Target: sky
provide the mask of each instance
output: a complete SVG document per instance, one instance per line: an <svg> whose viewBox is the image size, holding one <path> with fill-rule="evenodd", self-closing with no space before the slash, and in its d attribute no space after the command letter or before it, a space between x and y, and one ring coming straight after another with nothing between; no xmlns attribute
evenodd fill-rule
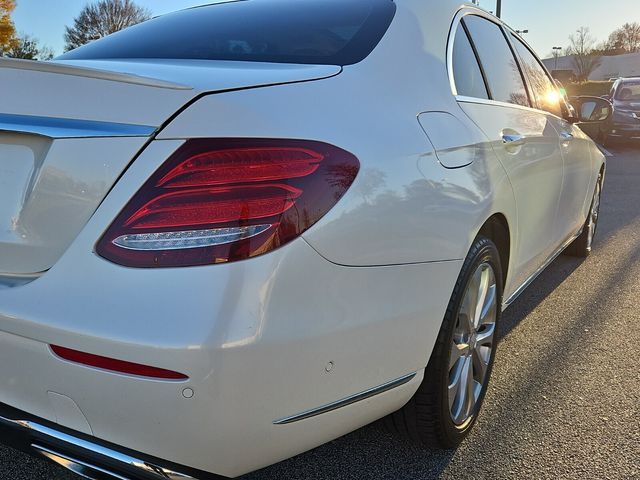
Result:
<svg viewBox="0 0 640 480"><path fill-rule="evenodd" d="M626 22L640 21L640 0L503 0L503 17L508 24L518 30L527 29L531 32L524 37L542 57L550 56L554 46L566 47L569 43L568 36L581 26L589 26L593 34L600 40L605 40L612 31ZM65 25L70 25L87 0L18 0L18 5L13 17L18 31L32 35L39 39L43 44L53 48L56 54L63 54L64 42L63 37ZM148 8L154 16L193 6L209 3L211 1L183 0L137 0L138 4ZM496 0L480 0L481 7L494 11Z"/></svg>
<svg viewBox="0 0 640 480"><path fill-rule="evenodd" d="M88 0L17 0L17 7L12 17L18 32L29 34L39 39L41 43L52 48L56 55L62 54L64 50L64 33L66 25L71 25L75 17L87 3L92 3ZM148 8L154 16L194 6L210 3L213 1L191 0L135 0L138 5Z"/></svg>
<svg viewBox="0 0 640 480"><path fill-rule="evenodd" d="M640 0L503 0L502 17L511 27L517 30L529 30L528 34L522 36L543 58L552 56L552 48L556 46L565 47L569 45L569 35L582 26L587 26L598 41L606 40L611 32L628 22L640 22ZM480 0L480 6L491 11L495 10L496 0Z"/></svg>

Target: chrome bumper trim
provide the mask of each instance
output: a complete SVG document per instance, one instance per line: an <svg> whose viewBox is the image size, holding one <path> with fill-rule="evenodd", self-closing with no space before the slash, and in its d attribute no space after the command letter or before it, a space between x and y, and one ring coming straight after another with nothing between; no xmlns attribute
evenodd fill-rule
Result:
<svg viewBox="0 0 640 480"><path fill-rule="evenodd" d="M364 391L334 402L312 409L287 417L274 421L273 424L278 425L283 425L296 422L323 414L352 404L383 393L401 386L412 380L417 375L417 371L397 379L373 388Z"/></svg>
<svg viewBox="0 0 640 480"><path fill-rule="evenodd" d="M178 472L107 447L60 431L30 420L25 420L0 416L0 427L7 427L16 433L25 435L33 440L29 443L31 450L86 478L97 480L109 479L116 480L135 478L141 478L153 480L196 480L192 476ZM89 454L69 454L66 450ZM113 465L112 469L106 465Z"/></svg>
<svg viewBox="0 0 640 480"><path fill-rule="evenodd" d="M88 463L75 459L70 456L59 454L52 450L33 443L32 448L41 455L46 458L81 477L93 480L130 480L125 477L96 466L90 465Z"/></svg>

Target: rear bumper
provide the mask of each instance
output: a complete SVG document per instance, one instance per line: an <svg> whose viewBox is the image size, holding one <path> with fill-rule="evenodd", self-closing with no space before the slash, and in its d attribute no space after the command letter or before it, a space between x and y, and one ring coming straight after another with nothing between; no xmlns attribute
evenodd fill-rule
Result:
<svg viewBox="0 0 640 480"><path fill-rule="evenodd" d="M94 254L95 243L140 185L181 142L151 143L123 176L60 260L47 272L27 283L0 283L0 402L74 432L124 447L167 462L229 477L238 476L303 452L367 424L401 407L418 389L463 260L381 267L344 267L327 261L301 238L266 255L239 262L191 268L143 269L123 268ZM189 379L170 381L113 373L64 360L54 355L49 345L178 372ZM382 387L415 371L416 376L390 390ZM376 395L351 403L374 388Z"/></svg>
<svg viewBox="0 0 640 480"><path fill-rule="evenodd" d="M86 478L111 479L134 478L144 480L187 480L192 479L213 480L226 478L174 464L130 450L78 433L3 404L0 404L0 440L4 443L26 452L42 456Z"/></svg>
<svg viewBox="0 0 640 480"><path fill-rule="evenodd" d="M460 267L460 261L402 266L361 268L340 267L325 260L302 239L271 253L245 262L188 269L135 270L120 267L75 247L53 269L26 285L0 289L0 402L72 431L118 445L155 458L228 477L238 476L301 453L356 429L400 408L418 388ZM76 350L184 373L188 380L166 381L113 373L67 361L54 355L49 345L58 345ZM380 387L417 371L409 381L389 390ZM350 399L372 389L384 390L353 404ZM308 411L322 413L309 418Z"/></svg>

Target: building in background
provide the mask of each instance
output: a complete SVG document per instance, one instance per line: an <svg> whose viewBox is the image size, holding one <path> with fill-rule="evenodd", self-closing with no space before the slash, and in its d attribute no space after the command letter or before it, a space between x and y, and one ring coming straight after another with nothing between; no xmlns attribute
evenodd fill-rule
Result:
<svg viewBox="0 0 640 480"><path fill-rule="evenodd" d="M605 81L622 77L640 77L640 53L633 53L614 56L605 56L601 57L601 65L590 75L589 80L596 81ZM557 58L551 58L543 60L547 68L552 72L555 77L564 82L569 80L576 74L573 62L573 56L562 56Z"/></svg>

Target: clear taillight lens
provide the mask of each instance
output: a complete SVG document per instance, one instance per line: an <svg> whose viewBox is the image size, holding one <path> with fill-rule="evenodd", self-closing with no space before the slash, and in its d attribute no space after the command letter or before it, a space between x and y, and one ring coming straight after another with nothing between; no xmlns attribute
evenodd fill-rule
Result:
<svg viewBox="0 0 640 480"><path fill-rule="evenodd" d="M266 253L289 242L300 235L327 213L351 186L359 170L359 163L355 156L339 148L320 142L293 140L239 139L197 140L187 141L141 188L119 215L97 244L97 253L112 262L131 267L170 267L203 265L241 260Z"/></svg>

